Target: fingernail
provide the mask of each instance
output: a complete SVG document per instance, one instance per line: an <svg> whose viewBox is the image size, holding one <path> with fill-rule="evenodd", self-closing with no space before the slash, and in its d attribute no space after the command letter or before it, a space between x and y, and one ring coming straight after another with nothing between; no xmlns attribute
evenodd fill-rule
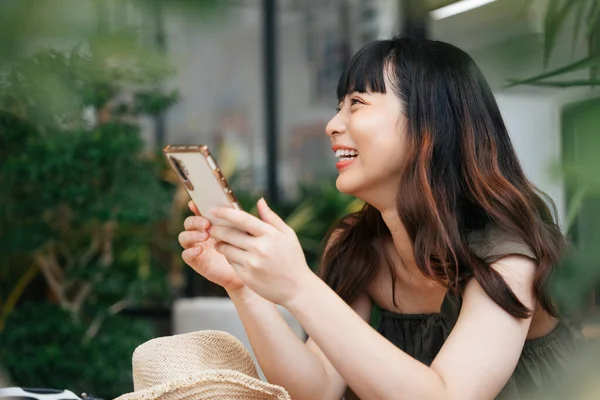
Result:
<svg viewBox="0 0 600 400"><path fill-rule="evenodd" d="M192 252L195 257L196 256L200 255L202 253L203 249L201 246L197 246L192 249Z"/></svg>
<svg viewBox="0 0 600 400"><path fill-rule="evenodd" d="M205 240L209 237L208 236L207 232L199 232L198 236L199 238L199 240Z"/></svg>

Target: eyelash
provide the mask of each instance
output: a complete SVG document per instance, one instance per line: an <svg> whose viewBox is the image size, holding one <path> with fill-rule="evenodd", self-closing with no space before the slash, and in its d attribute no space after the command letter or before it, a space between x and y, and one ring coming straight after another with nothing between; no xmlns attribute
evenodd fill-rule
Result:
<svg viewBox="0 0 600 400"><path fill-rule="evenodd" d="M350 99L350 106L355 105L354 102L357 102L359 104L365 104L360 100L355 98L351 98L353 99ZM338 114L341 110L341 107L337 106L335 110Z"/></svg>

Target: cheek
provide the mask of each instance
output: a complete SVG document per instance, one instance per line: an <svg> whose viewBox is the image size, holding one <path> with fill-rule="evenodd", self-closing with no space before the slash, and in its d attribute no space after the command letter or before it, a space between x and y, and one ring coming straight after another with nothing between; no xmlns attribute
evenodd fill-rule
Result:
<svg viewBox="0 0 600 400"><path fill-rule="evenodd" d="M381 118L377 123L372 125L372 132L369 136L364 138L364 145L365 149L374 160L386 160L397 159L405 152L404 137L404 133L400 128L396 120L388 120Z"/></svg>
<svg viewBox="0 0 600 400"><path fill-rule="evenodd" d="M381 134L382 148L387 152L392 152L397 156L393 158L398 159L402 157L405 152L406 146L406 137L404 127L405 125L403 121L396 118L390 119L382 123Z"/></svg>

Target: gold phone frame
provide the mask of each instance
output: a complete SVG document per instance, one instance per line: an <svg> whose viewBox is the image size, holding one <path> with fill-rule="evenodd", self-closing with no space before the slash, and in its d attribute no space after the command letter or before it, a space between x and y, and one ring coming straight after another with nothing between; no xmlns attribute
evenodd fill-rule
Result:
<svg viewBox="0 0 600 400"><path fill-rule="evenodd" d="M204 157L207 164L212 171L215 178L223 190L233 207L237 209L241 209L238 201L221 170L212 155L207 145L168 145L163 148L163 152L171 166L175 171L178 178L184 185L186 189L193 190L193 185L190 181L182 179L181 175L177 172L178 167L174 162L172 156L179 153L199 153ZM179 164L180 168L185 169L185 165Z"/></svg>

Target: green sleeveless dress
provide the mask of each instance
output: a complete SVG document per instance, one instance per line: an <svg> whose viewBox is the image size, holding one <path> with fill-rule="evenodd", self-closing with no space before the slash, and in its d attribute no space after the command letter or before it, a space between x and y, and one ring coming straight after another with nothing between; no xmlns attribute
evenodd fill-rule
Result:
<svg viewBox="0 0 600 400"><path fill-rule="evenodd" d="M497 399L508 400L530 400L534 394L547 389L563 375L570 361L583 343L583 336L580 330L566 320L561 320L555 329L544 337L526 341L516 369ZM375 319L372 323L379 333L405 352L426 365L430 365L446 340L457 320L461 305L461 299L447 293L441 308L441 312L430 314L401 314L379 309L376 305L374 312ZM489 227L470 236L472 251L487 262L492 263L504 256L517 254L535 258L531 250L526 244L495 227Z"/></svg>

